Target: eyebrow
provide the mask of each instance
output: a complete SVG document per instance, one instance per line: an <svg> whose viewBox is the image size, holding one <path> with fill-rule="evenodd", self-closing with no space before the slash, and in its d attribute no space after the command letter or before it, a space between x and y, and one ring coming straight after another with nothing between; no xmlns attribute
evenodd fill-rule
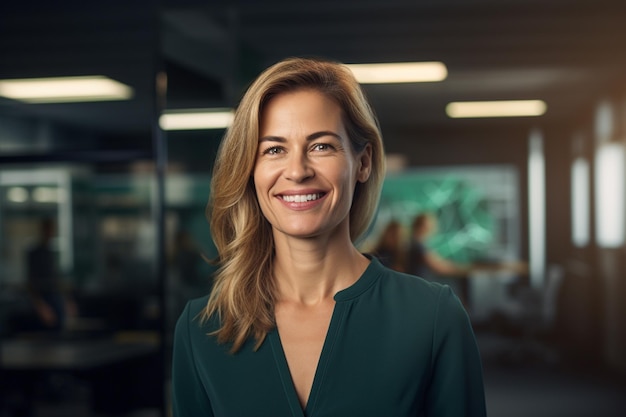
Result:
<svg viewBox="0 0 626 417"><path fill-rule="evenodd" d="M330 131L318 131L320 132L315 132L307 136L305 140L310 141L326 136L331 136L341 141L342 139L340 135L334 132ZM283 143L287 140L283 137L270 135L259 138L259 142L269 142L267 141Z"/></svg>

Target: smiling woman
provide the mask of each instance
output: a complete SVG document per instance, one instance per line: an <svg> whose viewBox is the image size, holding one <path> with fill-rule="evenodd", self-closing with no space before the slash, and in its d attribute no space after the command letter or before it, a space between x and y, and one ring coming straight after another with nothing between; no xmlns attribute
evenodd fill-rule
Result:
<svg viewBox="0 0 626 417"><path fill-rule="evenodd" d="M485 408L480 359L467 314L450 288L385 268L377 259L360 253L353 244L366 231L375 214L384 174L383 142L373 113L350 69L340 64L318 60L290 59L278 63L261 74L245 94L222 143L213 174L211 198L207 213L220 259L211 294L189 302L176 327L173 362L173 410L175 416L304 416L309 415L342 416L484 416Z"/></svg>
<svg viewBox="0 0 626 417"><path fill-rule="evenodd" d="M256 193L264 216L272 226L275 244L283 244L283 240L291 235L305 237L318 237L333 232L339 227L345 229L345 235L349 237L349 213L356 184L367 181L371 168L371 145L367 144L358 155L352 150L344 127L341 108L332 100L316 90L300 90L276 96L267 103L262 114L260 129L259 150L253 174Z"/></svg>

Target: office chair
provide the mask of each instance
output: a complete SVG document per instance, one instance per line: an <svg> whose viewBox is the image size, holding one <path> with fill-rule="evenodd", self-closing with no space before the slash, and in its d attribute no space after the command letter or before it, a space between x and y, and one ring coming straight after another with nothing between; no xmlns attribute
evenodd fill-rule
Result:
<svg viewBox="0 0 626 417"><path fill-rule="evenodd" d="M547 268L546 278L542 287L538 289L527 287L519 288L495 310L494 317L498 328L510 337L506 351L500 355L500 359L514 363L539 362L545 364L556 364L559 360L559 356L555 349L546 341L554 331L559 297L564 280L564 269L559 265L552 265Z"/></svg>

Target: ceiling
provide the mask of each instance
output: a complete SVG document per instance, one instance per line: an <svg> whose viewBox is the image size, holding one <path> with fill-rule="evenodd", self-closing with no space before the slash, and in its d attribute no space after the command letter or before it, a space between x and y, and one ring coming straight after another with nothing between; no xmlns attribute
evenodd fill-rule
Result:
<svg viewBox="0 0 626 417"><path fill-rule="evenodd" d="M448 67L449 77L442 83L371 85L365 87L384 130L469 127L496 123L500 126L540 123L569 124L604 95L626 88L626 2L619 0L299 0L166 1L156 2L130 0L97 4L74 1L57 2L27 1L0 7L0 79L68 75L103 74L133 86L136 98L127 102L27 105L0 98L0 116L40 118L76 127L117 132L142 132L150 129L155 103L153 89L155 71L164 70L168 73L167 108L235 106L246 84L265 67L287 56L321 56L349 63L442 60ZM539 119L467 121L449 119L444 111L447 102L486 99L544 99L549 111Z"/></svg>

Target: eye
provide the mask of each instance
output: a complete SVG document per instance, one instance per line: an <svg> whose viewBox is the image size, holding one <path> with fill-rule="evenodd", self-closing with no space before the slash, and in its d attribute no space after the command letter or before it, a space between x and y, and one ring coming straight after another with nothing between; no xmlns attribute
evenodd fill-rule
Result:
<svg viewBox="0 0 626 417"><path fill-rule="evenodd" d="M314 151L326 151L331 150L333 149L332 145L325 143L317 143L313 145L311 149Z"/></svg>
<svg viewBox="0 0 626 417"><path fill-rule="evenodd" d="M265 155L275 155L283 152L283 148L279 146L272 146L263 150L262 154Z"/></svg>

